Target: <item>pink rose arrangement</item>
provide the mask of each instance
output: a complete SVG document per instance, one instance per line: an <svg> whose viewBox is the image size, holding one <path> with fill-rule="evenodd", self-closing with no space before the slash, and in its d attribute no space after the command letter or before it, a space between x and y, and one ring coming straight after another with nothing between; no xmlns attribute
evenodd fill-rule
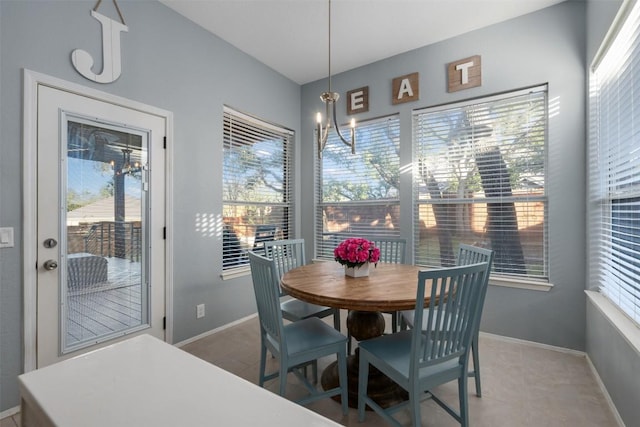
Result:
<svg viewBox="0 0 640 427"><path fill-rule="evenodd" d="M342 242L335 248L334 253L335 261L350 268L363 266L367 261L376 264L380 258L380 249L376 247L374 243L362 238L349 238Z"/></svg>

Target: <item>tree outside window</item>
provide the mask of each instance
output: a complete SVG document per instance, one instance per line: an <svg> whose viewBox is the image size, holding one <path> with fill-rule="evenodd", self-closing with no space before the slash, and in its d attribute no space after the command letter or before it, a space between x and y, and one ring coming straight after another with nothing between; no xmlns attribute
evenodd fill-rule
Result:
<svg viewBox="0 0 640 427"><path fill-rule="evenodd" d="M538 278L547 278L545 169L546 149L547 105L546 86L462 104L421 110L414 112L414 166L415 210L415 263L428 266L449 266L455 264L455 255L460 242L493 249L495 253L493 269L496 273Z"/></svg>
<svg viewBox="0 0 640 427"><path fill-rule="evenodd" d="M293 226L293 210L291 173L292 165L293 133L286 129L238 112L229 108L224 109L223 166L223 271L248 265L247 250L261 250L265 241L288 238Z"/></svg>
<svg viewBox="0 0 640 427"><path fill-rule="evenodd" d="M333 250L344 238L358 236L400 236L399 211L399 148L400 140L398 115L390 117L359 123L356 132L357 145L355 155L351 154L350 148L341 143L335 133L330 134L328 143L316 165L316 187L317 207L316 230L316 258L333 258Z"/></svg>

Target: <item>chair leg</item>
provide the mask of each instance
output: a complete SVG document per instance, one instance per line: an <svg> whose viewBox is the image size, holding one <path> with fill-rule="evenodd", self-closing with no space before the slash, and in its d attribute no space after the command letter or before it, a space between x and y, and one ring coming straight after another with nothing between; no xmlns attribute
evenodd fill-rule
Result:
<svg viewBox="0 0 640 427"><path fill-rule="evenodd" d="M462 375L458 378L459 398L459 402L460 412L459 412L461 427L468 427L468 412L467 379L467 375Z"/></svg>
<svg viewBox="0 0 640 427"><path fill-rule="evenodd" d="M409 329L406 321L403 315L399 314L399 329L402 331Z"/></svg>
<svg viewBox="0 0 640 427"><path fill-rule="evenodd" d="M333 317L334 321L334 328L338 331L342 330L341 329L340 310L341 309L336 308L334 311Z"/></svg>
<svg viewBox="0 0 640 427"><path fill-rule="evenodd" d="M347 311L347 354L348 356L352 354L352 338L350 330L348 326L349 322L348 323L349 315L348 317L349 311Z"/></svg>
<svg viewBox="0 0 640 427"><path fill-rule="evenodd" d="M344 348L338 353L339 383L341 390L341 399L342 409L344 416L348 415L349 408L348 407L348 387L347 368L346 355Z"/></svg>
<svg viewBox="0 0 640 427"><path fill-rule="evenodd" d="M481 391L480 366L479 358L478 339L478 335L476 334L473 339L471 345L473 361L473 372L472 374L475 380L476 391L476 395L480 398L482 394Z"/></svg>
<svg viewBox="0 0 640 427"><path fill-rule="evenodd" d="M411 391L409 398L410 402L410 406L412 425L416 427L421 426L421 416L420 407L422 392L416 388Z"/></svg>
<svg viewBox="0 0 640 427"><path fill-rule="evenodd" d="M362 352L360 352L358 383L358 421L363 422L365 418L365 410L366 406L365 402L365 398L367 391L368 383L369 363L365 356L364 358Z"/></svg>
<svg viewBox="0 0 640 427"><path fill-rule="evenodd" d="M399 321L398 312L392 312L392 331L393 333L397 333L398 331L398 325Z"/></svg>
<svg viewBox="0 0 640 427"><path fill-rule="evenodd" d="M280 359L279 374L279 382L280 380L279 389L279 395L285 397L287 378L288 371L287 368L287 364L282 355L281 355Z"/></svg>
<svg viewBox="0 0 640 427"><path fill-rule="evenodd" d="M265 380L266 356L267 350L264 344L265 343L262 343L261 348L260 360L259 373L259 386L263 388Z"/></svg>

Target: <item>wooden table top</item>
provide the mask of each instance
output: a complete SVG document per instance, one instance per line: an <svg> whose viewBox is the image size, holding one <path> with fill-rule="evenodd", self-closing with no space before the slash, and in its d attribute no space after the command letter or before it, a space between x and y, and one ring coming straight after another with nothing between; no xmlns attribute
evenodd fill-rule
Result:
<svg viewBox="0 0 640 427"><path fill-rule="evenodd" d="M424 268L413 265L382 263L378 263L377 267L371 266L369 276L356 278L345 276L344 267L336 262L327 261L314 263L293 269L284 274L281 281L281 287L292 296L310 303L338 308L365 311L394 311L414 309L418 278L418 272ZM430 295L429 282L425 294ZM424 302L428 304L429 297Z"/></svg>

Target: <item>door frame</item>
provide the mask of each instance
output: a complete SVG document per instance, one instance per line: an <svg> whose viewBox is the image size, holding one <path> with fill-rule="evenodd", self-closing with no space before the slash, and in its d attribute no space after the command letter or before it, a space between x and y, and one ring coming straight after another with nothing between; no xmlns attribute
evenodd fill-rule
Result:
<svg viewBox="0 0 640 427"><path fill-rule="evenodd" d="M23 206L23 234L22 238L23 254L23 341L24 373L37 368L37 274L36 266L37 258L37 123L38 101L38 86L42 85L142 112L165 118L167 139L165 157L165 217L166 225L165 268L165 312L166 320L165 341L173 344L173 143L173 114L168 111L104 92L26 69L23 72L23 180L22 184Z"/></svg>

